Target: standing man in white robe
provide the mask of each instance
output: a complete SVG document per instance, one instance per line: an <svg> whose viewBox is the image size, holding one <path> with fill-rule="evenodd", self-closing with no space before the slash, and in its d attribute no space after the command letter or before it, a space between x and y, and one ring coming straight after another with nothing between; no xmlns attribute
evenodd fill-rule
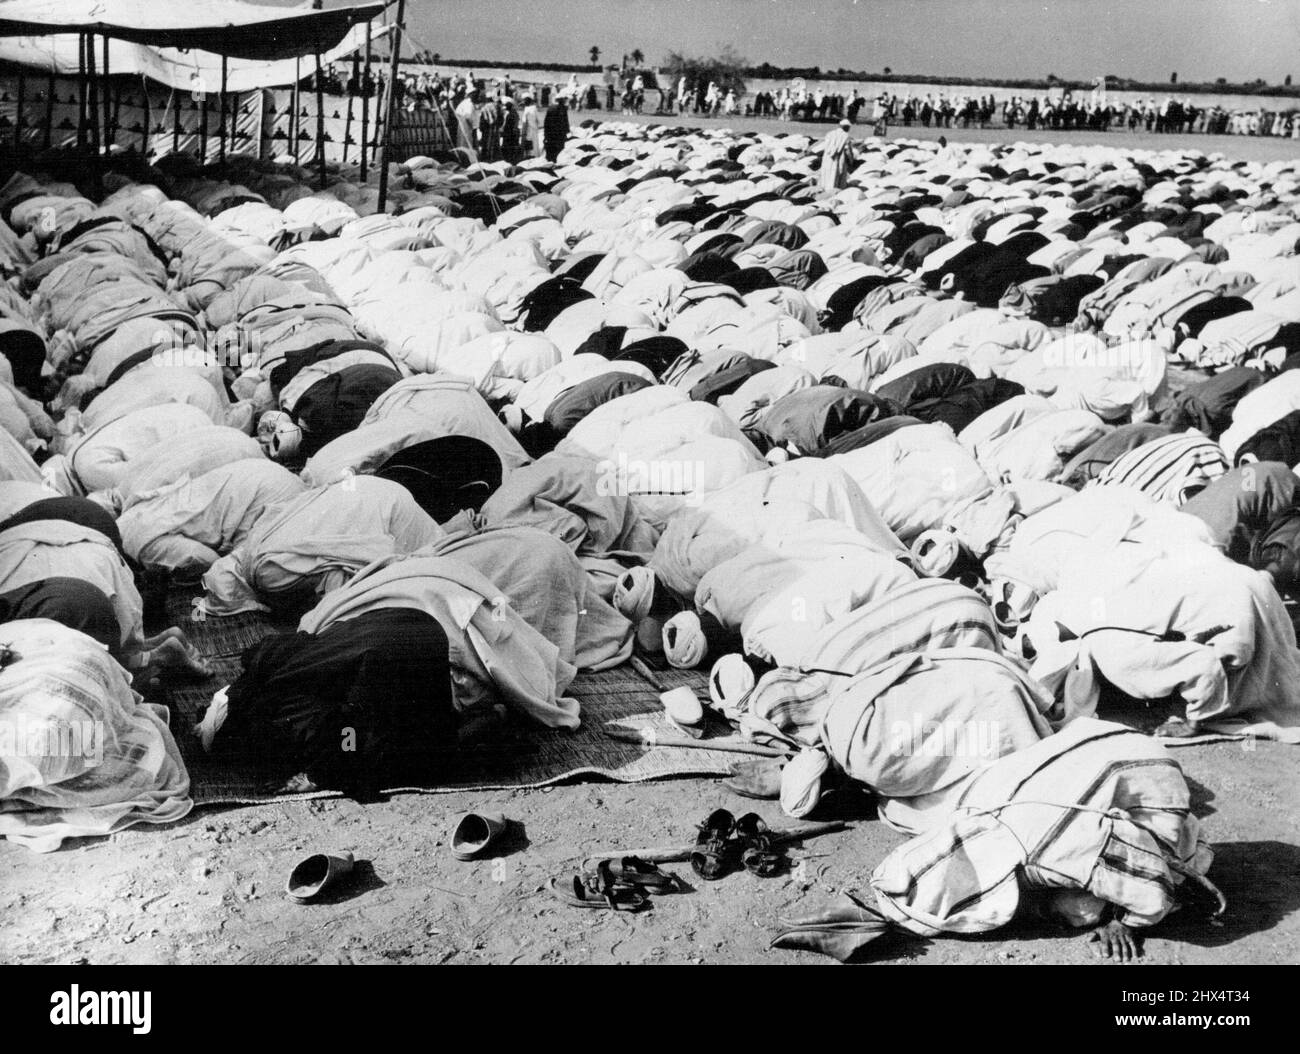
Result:
<svg viewBox="0 0 1300 1054"><path fill-rule="evenodd" d="M839 127L827 135L823 141L823 157L820 171L822 192L827 196L832 195L847 184L849 174L855 163L855 149L849 133L852 124L845 118L840 122Z"/></svg>

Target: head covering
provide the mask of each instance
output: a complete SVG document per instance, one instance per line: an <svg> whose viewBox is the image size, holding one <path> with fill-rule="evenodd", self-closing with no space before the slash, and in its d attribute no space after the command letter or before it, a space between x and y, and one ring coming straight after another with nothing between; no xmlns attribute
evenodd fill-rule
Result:
<svg viewBox="0 0 1300 1054"><path fill-rule="evenodd" d="M512 434L519 434L523 427L523 410L515 404L511 403L505 406L501 411L501 417L503 422Z"/></svg>
<svg viewBox="0 0 1300 1054"><path fill-rule="evenodd" d="M638 623L646 619L650 612L654 600L655 588L655 575L648 567L639 566L630 569L621 576L616 583L613 595L613 605L627 620Z"/></svg>
<svg viewBox="0 0 1300 1054"><path fill-rule="evenodd" d="M281 461L293 458L298 451L302 440L302 430L287 413L280 411L267 411L258 422L257 438L267 455L274 460Z"/></svg>
<svg viewBox="0 0 1300 1054"><path fill-rule="evenodd" d="M738 713L743 701L754 688L756 681L754 672L741 654L733 652L722 656L713 665L709 678L709 694L713 706L729 717Z"/></svg>
<svg viewBox="0 0 1300 1054"><path fill-rule="evenodd" d="M673 616L663 627L663 645L665 655L671 665L677 668L686 669L698 667L705 659L708 649L708 640L698 615L691 611L683 611Z"/></svg>
<svg viewBox="0 0 1300 1054"><path fill-rule="evenodd" d="M925 577L936 578L946 575L956 563L961 553L961 543L952 531L941 529L926 530L915 539L911 549L915 569Z"/></svg>
<svg viewBox="0 0 1300 1054"><path fill-rule="evenodd" d="M848 129L852 127L851 122L846 118L839 121L839 126L842 128Z"/></svg>
<svg viewBox="0 0 1300 1054"><path fill-rule="evenodd" d="M792 817L803 818L813 812L821 799L823 778L830 769L830 760L821 749L802 750L781 771L780 802L783 812Z"/></svg>

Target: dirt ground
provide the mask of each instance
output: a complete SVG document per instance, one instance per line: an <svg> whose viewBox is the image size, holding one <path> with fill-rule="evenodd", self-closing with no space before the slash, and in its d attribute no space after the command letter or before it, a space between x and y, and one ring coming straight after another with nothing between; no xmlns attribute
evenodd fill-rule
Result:
<svg viewBox="0 0 1300 1054"><path fill-rule="evenodd" d="M168 828L135 828L105 839L81 840L46 856L0 841L0 961L34 963L699 963L834 962L812 954L767 949L779 917L805 914L833 901L841 892L865 889L870 871L902 838L876 820L869 802L856 796L826 803L816 819L849 818L852 829L810 840L791 852L793 868L784 875L762 880L741 871L712 884L695 880L688 865L668 865L689 881L692 891L655 900L650 910L634 915L572 909L553 900L545 888L551 876L570 874L577 859L595 851L690 843L694 825L719 804L739 813L753 806L775 827L791 825L775 804L738 799L713 779L637 784L581 783L534 791L443 795L407 795L365 805L348 800L282 803L247 808L199 810ZM1300 791L1296 747L1223 743L1177 749L1218 856L1211 874L1230 901L1222 926L1174 916L1146 940L1145 963L1294 963L1300 960ZM897 940L878 948L877 959L897 962L1084 963L1094 960L1086 938L1030 921L981 939ZM326 903L299 906L281 892L289 870L304 854L350 848L360 862L357 881ZM469 808L502 810L515 824L496 859L460 863L447 849L450 818Z"/></svg>

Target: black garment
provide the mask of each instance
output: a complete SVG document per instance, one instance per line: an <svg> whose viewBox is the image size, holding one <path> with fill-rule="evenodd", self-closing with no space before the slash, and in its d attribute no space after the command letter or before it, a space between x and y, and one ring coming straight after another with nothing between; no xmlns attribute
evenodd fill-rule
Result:
<svg viewBox="0 0 1300 1054"><path fill-rule="evenodd" d="M570 128L567 105L558 99L547 108L543 121L543 139L544 151L548 161L555 162L570 134Z"/></svg>
<svg viewBox="0 0 1300 1054"><path fill-rule="evenodd" d="M1227 296L1217 296L1193 306L1187 310L1172 323L1172 328L1179 332L1181 336L1195 338L1208 323L1235 314L1253 309L1253 303L1241 297Z"/></svg>
<svg viewBox="0 0 1300 1054"><path fill-rule="evenodd" d="M353 351L364 351L371 360L346 367L315 382L294 402L290 415L302 426L301 455L308 458L330 441L356 429L378 397L401 379L401 374L386 351L379 345L364 340L333 340L286 355L284 362L274 368L270 376L271 391L277 402L283 389L306 367Z"/></svg>
<svg viewBox="0 0 1300 1054"><path fill-rule="evenodd" d="M1028 317L1049 326L1056 327L1066 325L1077 318L1081 301L1104 284L1104 280L1093 273L1066 277L1051 276L1008 288L1002 299L1003 305L1019 291L1023 291L1027 302L1024 306Z"/></svg>
<svg viewBox="0 0 1300 1054"><path fill-rule="evenodd" d="M694 249L693 257L711 253L730 259L745 247L740 237L732 232L719 229Z"/></svg>
<svg viewBox="0 0 1300 1054"><path fill-rule="evenodd" d="M1293 411L1277 421L1256 432L1237 448L1234 460L1237 465L1243 464L1243 458L1249 455L1258 461L1280 462L1290 466L1300 463L1300 411Z"/></svg>
<svg viewBox="0 0 1300 1054"><path fill-rule="evenodd" d="M791 443L800 454L825 457L828 445L843 433L854 431L880 418L893 416L901 411L897 404L878 394L822 384L791 393L775 401L759 422L758 433L773 447Z"/></svg>
<svg viewBox="0 0 1300 1054"><path fill-rule="evenodd" d="M449 435L414 444L395 453L376 471L376 476L402 484L419 506L438 523L444 523L465 508L477 512L503 481L504 469L499 455L486 442L469 436Z"/></svg>
<svg viewBox="0 0 1300 1054"><path fill-rule="evenodd" d="M679 220L695 226L719 211L718 207L704 198L699 198L692 202L673 206L656 216L656 225L663 226Z"/></svg>
<svg viewBox="0 0 1300 1054"><path fill-rule="evenodd" d="M974 241L949 257L941 266L920 276L927 288L938 291L943 285L946 278L951 285L951 277L996 254L996 246L982 241Z"/></svg>
<svg viewBox="0 0 1300 1054"><path fill-rule="evenodd" d="M611 357L611 361L622 361L639 363L651 371L656 377L660 377L670 364L688 349L686 343L678 338L666 335L658 335L638 340L626 345L617 353Z"/></svg>
<svg viewBox="0 0 1300 1054"><path fill-rule="evenodd" d="M46 619L57 622L83 633L105 646L115 659L120 658L121 630L110 599L98 588L80 579L53 577L30 583L0 595L0 623L25 619Z"/></svg>
<svg viewBox="0 0 1300 1054"><path fill-rule="evenodd" d="M941 232L932 232L918 238L910 244L897 260L897 266L904 271L916 271L921 267L926 257L952 240L949 236Z"/></svg>
<svg viewBox="0 0 1300 1054"><path fill-rule="evenodd" d="M865 297L877 288L899 282L901 279L892 276L874 275L867 275L848 283L833 292L827 300L827 315L822 321L823 328L829 332L838 332L850 321L854 318L854 312Z"/></svg>
<svg viewBox="0 0 1300 1054"><path fill-rule="evenodd" d="M1048 276L1052 273L1048 268L1030 263L1015 254L996 250L953 271L941 282L941 289L953 296L961 294L981 307L995 308L1010 285Z"/></svg>
<svg viewBox="0 0 1300 1054"><path fill-rule="evenodd" d="M742 295L761 289L774 288L779 284L766 268L759 266L752 266L744 268L736 269L718 276L715 280L732 288Z"/></svg>
<svg viewBox="0 0 1300 1054"><path fill-rule="evenodd" d="M592 252L571 255L560 260L552 270L553 275L570 277L580 283L585 281L590 276L605 257L606 253Z"/></svg>
<svg viewBox="0 0 1300 1054"><path fill-rule="evenodd" d="M804 247L809 240L808 234L800 228L777 220L768 220L757 224L744 235L743 244L746 249L759 244L774 244L788 250L796 250Z"/></svg>
<svg viewBox="0 0 1300 1054"><path fill-rule="evenodd" d="M1048 237L1037 230L1020 230L999 244L999 248L1004 252L1009 252L1026 259L1049 243Z"/></svg>
<svg viewBox="0 0 1300 1054"><path fill-rule="evenodd" d="M707 402L716 405L721 397L732 394L750 378L769 369L775 368L776 364L768 360L743 355L740 359L698 381L689 391L691 400Z"/></svg>
<svg viewBox="0 0 1300 1054"><path fill-rule="evenodd" d="M933 236L946 237L941 229L935 226L914 221L896 227L882 239L882 243L887 252L883 259L894 260L908 251L916 242Z"/></svg>
<svg viewBox="0 0 1300 1054"><path fill-rule="evenodd" d="M569 276L555 276L541 283L525 295L522 302L524 314L523 330L529 332L539 332L545 330L560 313L574 304L594 297L591 293L582 287L580 282Z"/></svg>
<svg viewBox="0 0 1300 1054"><path fill-rule="evenodd" d="M906 408L908 414L928 423L947 423L957 434L986 411L1010 399L1024 394L1024 386L1001 377L989 377L964 385L953 391L927 399L917 401Z"/></svg>
<svg viewBox="0 0 1300 1054"><path fill-rule="evenodd" d="M229 716L213 744L216 751L257 759L265 769L289 775L304 771L318 786L367 796L383 786L432 777L436 751L455 733L447 636L437 620L421 610L395 608L373 611L334 625L315 635L299 632L269 636L242 653L242 675L228 688Z"/></svg>
<svg viewBox="0 0 1300 1054"><path fill-rule="evenodd" d="M613 358L620 351L627 331L627 327L621 326L603 326L586 338L576 349L575 354L597 354L607 359Z"/></svg>
<svg viewBox="0 0 1300 1054"><path fill-rule="evenodd" d="M1285 353L1285 358L1289 359L1293 356L1300 354L1300 323L1288 322L1280 326L1276 334L1264 343L1264 351L1280 349Z"/></svg>
<svg viewBox="0 0 1300 1054"><path fill-rule="evenodd" d="M596 408L615 399L651 386L651 382L638 375L617 371L610 371L585 380L559 395L546 409L543 419L556 435L561 438ZM603 451L592 451L603 455Z"/></svg>
<svg viewBox="0 0 1300 1054"><path fill-rule="evenodd" d="M18 525L49 520L59 520L72 523L95 530L106 537L123 556L121 533L113 516L95 502L85 498L63 496L38 500L18 511L0 524L0 533Z"/></svg>
<svg viewBox="0 0 1300 1054"><path fill-rule="evenodd" d="M1254 464L1238 466L1212 482L1181 506L1181 511L1202 520L1208 527L1216 543L1224 545L1227 555L1235 561L1258 567L1250 558L1258 539L1273 523L1296 512L1300 488L1300 480L1285 463L1262 461Z"/></svg>
<svg viewBox="0 0 1300 1054"><path fill-rule="evenodd" d="M41 371L46 358L45 342L35 330L16 320L0 319L0 352L9 362L15 386L31 395L39 394L41 387Z"/></svg>
<svg viewBox="0 0 1300 1054"><path fill-rule="evenodd" d="M1267 378L1261 371L1242 366L1233 366L1204 381L1186 388L1176 396L1173 403L1163 414L1162 421L1177 433L1193 427L1215 441L1230 424L1235 407L1247 394L1266 382Z"/></svg>
<svg viewBox="0 0 1300 1054"><path fill-rule="evenodd" d="M700 282L717 282L740 269L734 261L715 252L701 252L693 255L682 261L677 267L693 281Z"/></svg>
<svg viewBox="0 0 1300 1054"><path fill-rule="evenodd" d="M912 409L915 405L924 404L951 394L975 381L975 375L969 368L961 364L948 362L939 362L918 368L893 381L877 387L876 394L897 404L906 412L919 417Z"/></svg>
<svg viewBox="0 0 1300 1054"><path fill-rule="evenodd" d="M768 265L768 269L779 284L799 290L805 290L828 272L828 266L819 254L809 249L800 249L791 251L771 261Z"/></svg>
<svg viewBox="0 0 1300 1054"><path fill-rule="evenodd" d="M915 417L905 414L899 414L894 416L880 419L855 430L841 434L827 445L824 456L829 457L863 448L885 437L902 428L926 423Z"/></svg>
<svg viewBox="0 0 1300 1054"><path fill-rule="evenodd" d="M1300 511L1291 510L1274 519L1255 539L1246 562L1254 568L1268 572L1279 592L1286 596L1294 599L1300 591Z"/></svg>

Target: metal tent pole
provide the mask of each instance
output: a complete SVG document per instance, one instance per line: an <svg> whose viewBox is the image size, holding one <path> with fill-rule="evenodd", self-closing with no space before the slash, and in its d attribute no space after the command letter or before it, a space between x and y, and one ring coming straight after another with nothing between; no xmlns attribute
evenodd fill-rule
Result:
<svg viewBox="0 0 1300 1054"><path fill-rule="evenodd" d="M179 94L174 88L171 93L171 104L173 112L172 147L172 154L180 153L180 143L182 127L181 108L181 99Z"/></svg>
<svg viewBox="0 0 1300 1054"><path fill-rule="evenodd" d="M208 126L208 94L204 90L200 106L199 135L199 158L202 166L207 166Z"/></svg>
<svg viewBox="0 0 1300 1054"><path fill-rule="evenodd" d="M93 34L87 34L86 57L88 107L88 125L91 147L97 156L100 151L99 108L97 74Z"/></svg>
<svg viewBox="0 0 1300 1054"><path fill-rule="evenodd" d="M104 36L102 46L102 89L101 93L103 113L103 143L106 154L116 139L113 125L113 113L110 101L111 95L110 66L110 40L109 36Z"/></svg>
<svg viewBox="0 0 1300 1054"><path fill-rule="evenodd" d="M82 33L78 35L79 45L78 92L78 100L79 112L77 130L77 146L79 151L84 150L86 143L86 124L88 112L88 93L86 63L86 49L87 39L86 34Z"/></svg>
<svg viewBox="0 0 1300 1054"><path fill-rule="evenodd" d="M316 130L316 146L320 189L324 190L326 185L325 119L324 114L324 95L323 72L320 53L318 50L315 54L315 92L317 113Z"/></svg>
<svg viewBox="0 0 1300 1054"><path fill-rule="evenodd" d="M388 189L388 160L396 79L398 74L406 0L398 0L398 9L391 42L392 52L385 110L383 136L380 155L378 160L379 168L378 211L385 212Z"/></svg>
<svg viewBox="0 0 1300 1054"><path fill-rule="evenodd" d="M219 159L224 165L227 151L227 119L228 57L223 53L221 57L220 110Z"/></svg>
<svg viewBox="0 0 1300 1054"><path fill-rule="evenodd" d="M370 97L368 88L371 78L372 20L368 20L366 26L366 38L364 71L359 89L362 101L360 159L360 177L362 182L366 181L368 173L368 144Z"/></svg>
<svg viewBox="0 0 1300 1054"><path fill-rule="evenodd" d="M295 166L299 164L299 111L301 74L300 69L300 58L295 57L295 80L292 95L290 137L291 141L293 162Z"/></svg>

